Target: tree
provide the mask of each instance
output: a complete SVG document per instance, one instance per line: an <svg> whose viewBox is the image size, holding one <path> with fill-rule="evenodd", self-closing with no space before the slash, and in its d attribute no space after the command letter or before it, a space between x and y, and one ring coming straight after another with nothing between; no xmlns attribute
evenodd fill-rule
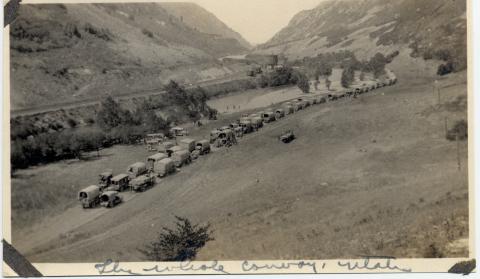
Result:
<svg viewBox="0 0 480 279"><path fill-rule="evenodd" d="M374 75L376 78L385 73L385 67L387 63L387 59L386 58L383 54L379 53L376 53L375 56L370 59L369 64L373 71Z"/></svg>
<svg viewBox="0 0 480 279"><path fill-rule="evenodd" d="M342 87L347 88L348 88L353 81L354 79L354 70L350 67L345 67L342 73L341 81Z"/></svg>
<svg viewBox="0 0 480 279"><path fill-rule="evenodd" d="M176 229L163 228L163 230L155 241L151 242L146 248L140 251L149 261L186 261L195 259L198 251L209 241L215 240L209 235L213 232L210 231L210 223L204 226L194 225L186 218L175 216L176 220Z"/></svg>
<svg viewBox="0 0 480 279"><path fill-rule="evenodd" d="M172 80L170 80L170 82L165 86L166 96L169 100L175 104L183 106L186 106L187 94L187 93L183 87L181 86L176 82Z"/></svg>
<svg viewBox="0 0 480 279"><path fill-rule="evenodd" d="M329 89L330 91L331 82L327 77L325 81L325 83L328 91Z"/></svg>
<svg viewBox="0 0 480 279"><path fill-rule="evenodd" d="M306 75L298 71L295 71L294 77L294 81L298 87L299 88L300 88L303 93L309 93L310 89L310 86L309 81Z"/></svg>
<svg viewBox="0 0 480 279"><path fill-rule="evenodd" d="M109 130L110 129L118 126L122 123L122 119L121 114L122 114L122 110L120 106L113 98L114 97L108 96L105 100L101 102L101 107L97 115L97 122L101 127Z"/></svg>
<svg viewBox="0 0 480 279"><path fill-rule="evenodd" d="M362 69L359 79L362 81L366 80L365 79L365 73Z"/></svg>

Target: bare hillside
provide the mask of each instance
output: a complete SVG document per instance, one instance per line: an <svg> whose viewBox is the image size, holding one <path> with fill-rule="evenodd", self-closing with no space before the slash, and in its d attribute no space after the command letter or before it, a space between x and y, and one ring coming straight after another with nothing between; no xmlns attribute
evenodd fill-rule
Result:
<svg viewBox="0 0 480 279"><path fill-rule="evenodd" d="M408 49L413 57L421 57L426 59L453 60L460 70L466 66L466 1L462 0L445 1L431 0L416 1L412 0L331 0L323 2L314 9L300 12L291 20L289 24L266 43L258 47L257 52L268 53L282 53L291 58L301 58L305 56L314 56L322 52L338 51L344 49L354 51L358 58L367 59L371 57L377 52L390 53L397 50Z"/></svg>
<svg viewBox="0 0 480 279"><path fill-rule="evenodd" d="M236 71L235 66L224 67L215 59L225 55L242 53L247 50L243 39L217 19L208 16L208 12L197 6L182 18L168 12L177 9L176 4L170 4L168 11L158 4L152 3L140 4L108 4L22 5L19 10L19 16L11 26L12 109L31 107L63 101L79 100L109 94L115 94L144 89L159 88L170 79L175 79L181 82L191 82L224 76ZM187 24L192 21L204 21L201 32Z"/></svg>
<svg viewBox="0 0 480 279"><path fill-rule="evenodd" d="M251 48L250 43L245 40L240 34L233 30L217 18L214 14L209 12L196 4L192 3L183 3L159 3L160 6L171 14L182 20L187 25L201 32L220 36L237 40L244 48Z"/></svg>

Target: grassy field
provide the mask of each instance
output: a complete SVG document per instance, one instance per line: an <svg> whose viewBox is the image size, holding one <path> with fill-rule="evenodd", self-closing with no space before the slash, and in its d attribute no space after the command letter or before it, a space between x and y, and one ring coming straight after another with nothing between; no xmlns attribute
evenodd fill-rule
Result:
<svg viewBox="0 0 480 279"><path fill-rule="evenodd" d="M330 258L357 257L361 255L386 255L400 257L448 257L467 256L468 220L467 141L452 142L445 139L445 117L450 128L457 120L466 119L466 73L459 73L440 80L441 94L440 104L428 79L405 82L399 74L399 85L377 90L355 99L342 100L316 106L268 125L259 132L243 138L238 146L218 151L181 170L179 174L164 179L147 193L127 195L127 201L114 209L81 210L75 203L74 196L78 188L95 182L97 173L108 167L120 173L132 162L145 159L147 153L143 147L119 146L103 151L102 156L87 162L64 162L17 172L13 181L13 205L22 197L38 192L50 192L49 209L14 210L13 244L32 261L101 261L108 257L130 262L143 259L137 249L153 240L162 227L172 225L174 215L186 216L195 222L209 222L213 225L215 241L210 242L199 254L198 260L216 259L225 260L245 259ZM223 125L239 115L232 114L226 118L192 130L194 137L200 138L208 135L211 128ZM287 146L276 139L285 129L293 129L298 138ZM42 221L32 225L27 222L29 214ZM460 168L458 168L457 151L460 156Z"/></svg>

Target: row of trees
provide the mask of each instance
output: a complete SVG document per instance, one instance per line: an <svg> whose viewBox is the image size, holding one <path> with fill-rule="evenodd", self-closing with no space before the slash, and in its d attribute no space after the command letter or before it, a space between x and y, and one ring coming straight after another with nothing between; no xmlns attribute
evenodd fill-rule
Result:
<svg viewBox="0 0 480 279"><path fill-rule="evenodd" d="M369 72L373 73L374 77L377 78L384 74L386 65L392 61L394 57L400 53L397 51L386 56L381 53L377 53L368 61L358 61L354 55L348 60L344 60L341 66L342 66L343 70L341 79L341 83L344 88L348 88L354 80L354 71L361 71L360 80L364 80L365 73Z"/></svg>
<svg viewBox="0 0 480 279"><path fill-rule="evenodd" d="M308 93L310 89L309 80L305 74L290 67L283 67L281 68L261 75L257 80L259 87L263 88L268 87L276 87L286 85L297 85L304 93Z"/></svg>
<svg viewBox="0 0 480 279"><path fill-rule="evenodd" d="M11 161L13 169L26 167L42 163L47 163L63 159L80 158L86 152L98 151L102 148L121 143L126 144L135 143L143 139L145 134L161 132L168 135L170 126L186 119L196 121L203 116L215 117L216 111L207 106L206 102L208 98L205 91L201 88L186 90L172 80L165 88L166 94L159 97L146 99L137 104L130 110L123 107L111 97L107 97L101 104L96 116L95 123L89 126L55 131L51 129L46 132L39 132L32 124L27 124L16 133L15 137L12 137L11 154ZM172 114L165 119L157 111L172 107L177 114Z"/></svg>

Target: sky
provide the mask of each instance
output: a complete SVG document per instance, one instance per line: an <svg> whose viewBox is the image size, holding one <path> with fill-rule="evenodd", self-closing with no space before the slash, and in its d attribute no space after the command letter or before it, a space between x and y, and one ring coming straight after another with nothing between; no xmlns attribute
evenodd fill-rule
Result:
<svg viewBox="0 0 480 279"><path fill-rule="evenodd" d="M285 27L294 15L303 10L311 9L317 6L322 0L179 0L164 0L161 2L192 2L197 4L216 15L216 16L231 28L239 33L248 41L253 45L263 43L267 41L280 30Z"/></svg>

